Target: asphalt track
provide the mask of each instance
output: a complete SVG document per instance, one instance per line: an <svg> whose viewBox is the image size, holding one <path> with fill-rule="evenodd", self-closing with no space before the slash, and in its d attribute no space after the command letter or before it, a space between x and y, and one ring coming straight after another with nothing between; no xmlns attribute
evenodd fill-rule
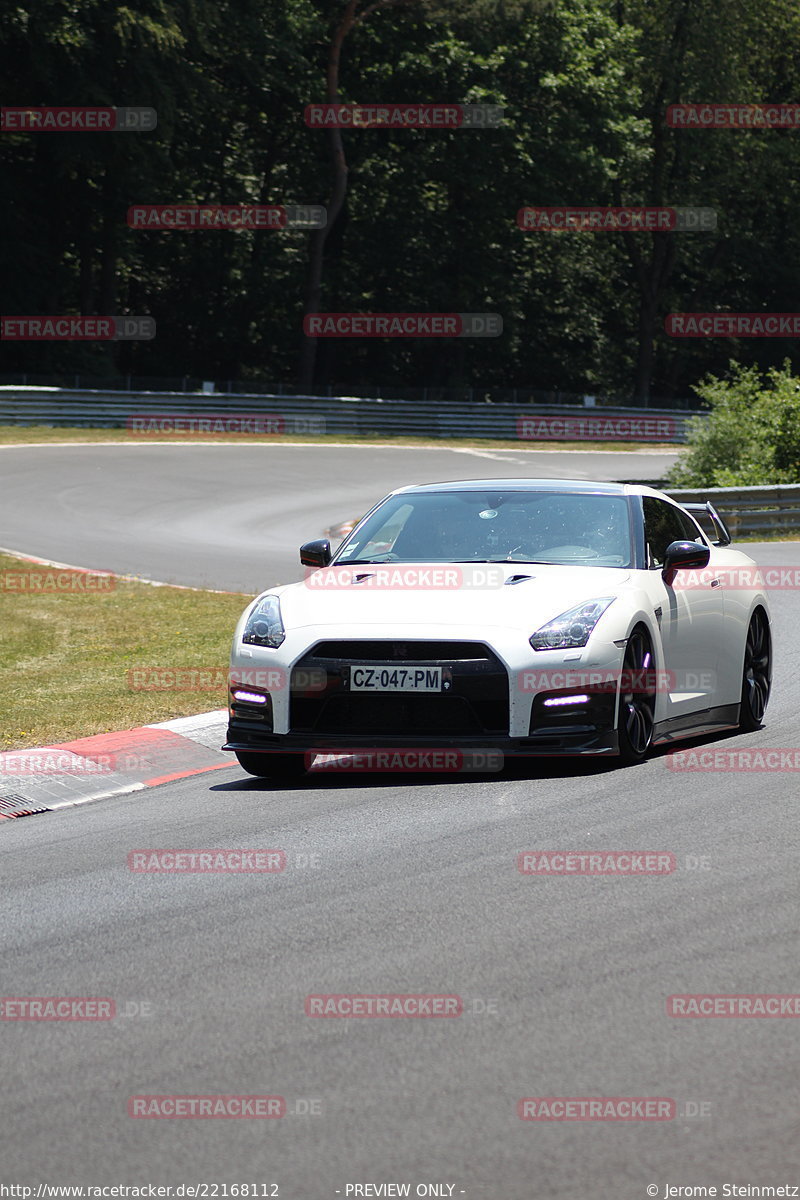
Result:
<svg viewBox="0 0 800 1200"><path fill-rule="evenodd" d="M800 1185L796 1021L789 1019L683 1019L667 1016L666 997L678 993L798 994L798 775L785 772L675 772L661 752L638 768L543 762L525 777L328 776L283 791L244 776L237 767L76 809L2 823L0 849L3 996L111 996L122 1013L147 1003L148 1015L119 1016L109 1022L0 1022L3 1053L2 1182L68 1184L279 1183L281 1200L334 1198L353 1184L445 1185L439 1194L494 1200L637 1199L667 1185L736 1186ZM774 695L762 730L702 744L720 750L798 747L799 665L796 591L772 593L777 660ZM516 855L530 849L667 851L677 855L674 873L650 877L528 877L516 870ZM280 875L132 874L125 863L130 850L149 848L283 848L288 866ZM303 1012L309 993L419 993L459 994L465 1010L457 1019L315 1019ZM133 1120L126 1113L131 1095L284 1095L288 1114L280 1120ZM530 1097L670 1097L678 1115L665 1122L522 1122L516 1103ZM758 562L800 565L800 544L752 547ZM5 514L4 542L44 555ZM308 514L319 526L315 487L308 483ZM345 503L364 495L351 480L343 485ZM159 574L142 546L143 573Z"/></svg>
<svg viewBox="0 0 800 1200"><path fill-rule="evenodd" d="M0 447L0 546L61 562L188 585L257 593L269 586L301 577L296 547L321 534L333 522L359 516L393 488L416 482L502 476L649 480L661 478L675 456L656 449L640 453L585 452L469 451L428 448L261 444L163 445L110 443L90 446L66 445Z"/></svg>

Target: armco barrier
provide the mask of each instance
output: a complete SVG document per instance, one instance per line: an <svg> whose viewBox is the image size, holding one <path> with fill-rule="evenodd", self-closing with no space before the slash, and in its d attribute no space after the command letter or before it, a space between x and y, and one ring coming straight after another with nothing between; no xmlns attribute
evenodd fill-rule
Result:
<svg viewBox="0 0 800 1200"><path fill-rule="evenodd" d="M800 528L800 484L763 487L724 488L710 488L695 490L671 490L668 494L680 503L711 501L728 527L733 537L771 531Z"/></svg>
<svg viewBox="0 0 800 1200"><path fill-rule="evenodd" d="M145 414L275 414L291 419L286 426L295 432L319 432L322 418L326 433L404 435L444 438L462 437L513 440L647 441L654 444L684 442L686 421L692 414L672 410L607 407L590 408L478 403L441 405L414 401L269 395L148 392L130 393L1 387L0 392L0 423L39 424L62 426L124 427L129 416Z"/></svg>

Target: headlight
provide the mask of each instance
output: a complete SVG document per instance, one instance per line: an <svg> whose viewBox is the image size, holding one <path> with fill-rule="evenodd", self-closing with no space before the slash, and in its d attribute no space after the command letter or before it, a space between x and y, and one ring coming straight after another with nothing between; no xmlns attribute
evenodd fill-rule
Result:
<svg viewBox="0 0 800 1200"><path fill-rule="evenodd" d="M535 632L529 640L534 650L542 650L576 648L585 646L597 622L613 601L613 597L589 601L564 612Z"/></svg>
<svg viewBox="0 0 800 1200"><path fill-rule="evenodd" d="M267 596L258 602L248 618L245 627L242 637L242 642L255 645L276 648L282 644L285 639L285 632L281 617L279 599L275 596Z"/></svg>

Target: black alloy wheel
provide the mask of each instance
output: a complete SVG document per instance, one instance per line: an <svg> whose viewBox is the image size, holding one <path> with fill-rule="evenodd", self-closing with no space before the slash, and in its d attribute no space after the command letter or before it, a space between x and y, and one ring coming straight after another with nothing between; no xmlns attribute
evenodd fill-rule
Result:
<svg viewBox="0 0 800 1200"><path fill-rule="evenodd" d="M642 762L648 753L653 739L656 690L656 677L655 664L649 635L642 626L637 626L629 636L624 655L620 690L618 727L619 754L624 764L631 765Z"/></svg>
<svg viewBox="0 0 800 1200"><path fill-rule="evenodd" d="M749 624L745 647L740 707L739 728L746 731L753 731L761 726L771 690L771 637L768 621L764 610L759 608L753 614Z"/></svg>

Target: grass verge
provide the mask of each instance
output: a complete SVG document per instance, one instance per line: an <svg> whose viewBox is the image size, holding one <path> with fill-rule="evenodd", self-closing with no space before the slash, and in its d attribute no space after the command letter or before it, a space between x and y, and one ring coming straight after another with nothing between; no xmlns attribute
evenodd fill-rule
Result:
<svg viewBox="0 0 800 1200"><path fill-rule="evenodd" d="M214 443L253 444L299 443L304 444L381 444L397 446L495 450L500 449L522 451L552 451L589 450L627 452L647 450L672 454L683 450L683 446L648 442L530 441L465 438L432 439L428 437L387 437L379 435L336 434L321 435L283 435L267 438L216 435L211 439ZM160 442L195 445L205 439L183 434L164 434L156 438L135 435L125 429L58 427L39 425L0 425L0 445L92 443L126 443L144 445Z"/></svg>
<svg viewBox="0 0 800 1200"><path fill-rule="evenodd" d="M46 745L225 707L227 700L225 686L230 645L235 624L250 596L152 586L111 577L111 589L79 591L52 590L62 572L0 554L0 750ZM185 672L179 679L132 676L131 672L142 667ZM50 582L50 590L22 590L33 573ZM170 685L167 690L139 689L153 683Z"/></svg>
<svg viewBox="0 0 800 1200"><path fill-rule="evenodd" d="M749 534L738 534L733 537L733 548L742 543L762 543L800 541L800 529L794 528L786 528L761 531Z"/></svg>

